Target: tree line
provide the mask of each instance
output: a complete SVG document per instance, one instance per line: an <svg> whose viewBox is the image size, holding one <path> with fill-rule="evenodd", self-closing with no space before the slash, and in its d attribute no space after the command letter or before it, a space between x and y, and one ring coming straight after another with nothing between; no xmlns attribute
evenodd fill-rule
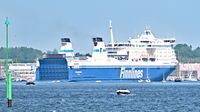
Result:
<svg viewBox="0 0 200 112"><path fill-rule="evenodd" d="M55 54L59 52L55 49L51 51L43 52L40 50L32 48L24 47L12 47L14 48L9 48L9 59L12 59L12 62L23 63L29 63L36 62L36 60L42 58L44 54ZM197 49L192 49L192 47L191 45L183 44L178 44L174 47L176 55L176 56L179 62L184 63L200 63L200 47L195 48ZM2 47L0 47L0 59L3 60L5 59L6 55L6 49ZM87 56L91 57L91 54L88 53L84 54L79 53L75 53L75 56Z"/></svg>
<svg viewBox="0 0 200 112"><path fill-rule="evenodd" d="M12 61L12 62L17 63L29 63L36 62L36 59L41 58L42 58L43 54L44 53L40 50L35 49L31 48L23 47L12 47L14 48L9 48L9 59L13 60ZM6 49L2 47L0 49L0 59L3 59L4 60L6 56Z"/></svg>
<svg viewBox="0 0 200 112"><path fill-rule="evenodd" d="M176 55L176 56L179 62L186 63L200 63L200 47L195 48L197 49L192 49L192 46L191 45L183 44L178 44L174 47Z"/></svg>

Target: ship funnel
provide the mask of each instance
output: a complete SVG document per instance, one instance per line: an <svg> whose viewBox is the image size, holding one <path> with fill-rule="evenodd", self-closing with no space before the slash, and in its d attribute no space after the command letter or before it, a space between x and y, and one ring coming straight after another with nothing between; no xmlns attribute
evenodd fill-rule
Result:
<svg viewBox="0 0 200 112"><path fill-rule="evenodd" d="M71 41L70 42L70 38L61 38L61 47L59 53L60 54L66 54L64 55L68 58L70 58L74 57L74 53Z"/></svg>
<svg viewBox="0 0 200 112"><path fill-rule="evenodd" d="M92 38L94 46L97 46L98 42L103 42L103 39L100 37L95 37L97 38Z"/></svg>
<svg viewBox="0 0 200 112"><path fill-rule="evenodd" d="M150 27L148 26L146 26L143 34L140 34L142 35L138 38L143 39L151 40L155 39L155 38L152 32L151 31Z"/></svg>
<svg viewBox="0 0 200 112"><path fill-rule="evenodd" d="M92 57L94 59L97 61L98 60L103 60L107 59L107 52L105 46L105 45L102 38L100 37L95 37L97 38L92 38L94 46L93 48Z"/></svg>
<svg viewBox="0 0 200 112"><path fill-rule="evenodd" d="M70 38L61 38L61 42L64 43L70 42L69 43L71 42L70 39Z"/></svg>

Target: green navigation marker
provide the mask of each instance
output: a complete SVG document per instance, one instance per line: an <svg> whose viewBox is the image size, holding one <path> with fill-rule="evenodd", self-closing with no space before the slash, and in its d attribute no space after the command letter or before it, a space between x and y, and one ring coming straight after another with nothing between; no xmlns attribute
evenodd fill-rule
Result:
<svg viewBox="0 0 200 112"><path fill-rule="evenodd" d="M9 56L8 51L8 26L10 23L10 22L7 17L5 22L6 26L6 90L8 102L8 107L12 107L12 77L10 73L9 75L8 68L8 60Z"/></svg>

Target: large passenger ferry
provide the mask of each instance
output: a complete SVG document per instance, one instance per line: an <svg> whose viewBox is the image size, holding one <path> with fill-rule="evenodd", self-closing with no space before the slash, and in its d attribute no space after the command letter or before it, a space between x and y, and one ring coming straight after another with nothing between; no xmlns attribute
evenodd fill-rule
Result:
<svg viewBox="0 0 200 112"><path fill-rule="evenodd" d="M169 75L175 70L177 62L175 52L173 48L175 44L175 38L167 39L161 39L155 38L154 34L151 32L150 28L145 28L144 32L136 38L132 38L125 42L115 42L114 39L112 29L111 20L110 22L110 31L111 39L110 43L106 44L103 42L103 38L99 37L93 38L93 44L92 57L87 57L87 59L80 59L74 58L74 51L71 43L69 38L62 39L62 44L61 48L60 53L66 55L68 63L68 77L69 81L88 81L92 80L96 81L103 80L133 80L148 81L146 82L153 81L160 81L167 78L168 74Z"/></svg>

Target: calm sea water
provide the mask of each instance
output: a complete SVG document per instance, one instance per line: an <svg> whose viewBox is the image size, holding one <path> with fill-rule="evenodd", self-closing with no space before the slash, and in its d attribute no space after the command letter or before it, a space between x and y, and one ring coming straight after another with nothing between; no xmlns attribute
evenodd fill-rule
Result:
<svg viewBox="0 0 200 112"><path fill-rule="evenodd" d="M190 83L192 82L170 83L147 83L125 82L104 82L100 83L84 82L67 82L63 81L55 83L50 81L48 82L36 82L36 86L26 86L24 82L13 82L13 107L9 109L7 107L6 91L5 82L0 82L0 112L194 112L200 112L200 82ZM126 88L130 90L132 94L128 95L118 95L114 92L121 88Z"/></svg>

